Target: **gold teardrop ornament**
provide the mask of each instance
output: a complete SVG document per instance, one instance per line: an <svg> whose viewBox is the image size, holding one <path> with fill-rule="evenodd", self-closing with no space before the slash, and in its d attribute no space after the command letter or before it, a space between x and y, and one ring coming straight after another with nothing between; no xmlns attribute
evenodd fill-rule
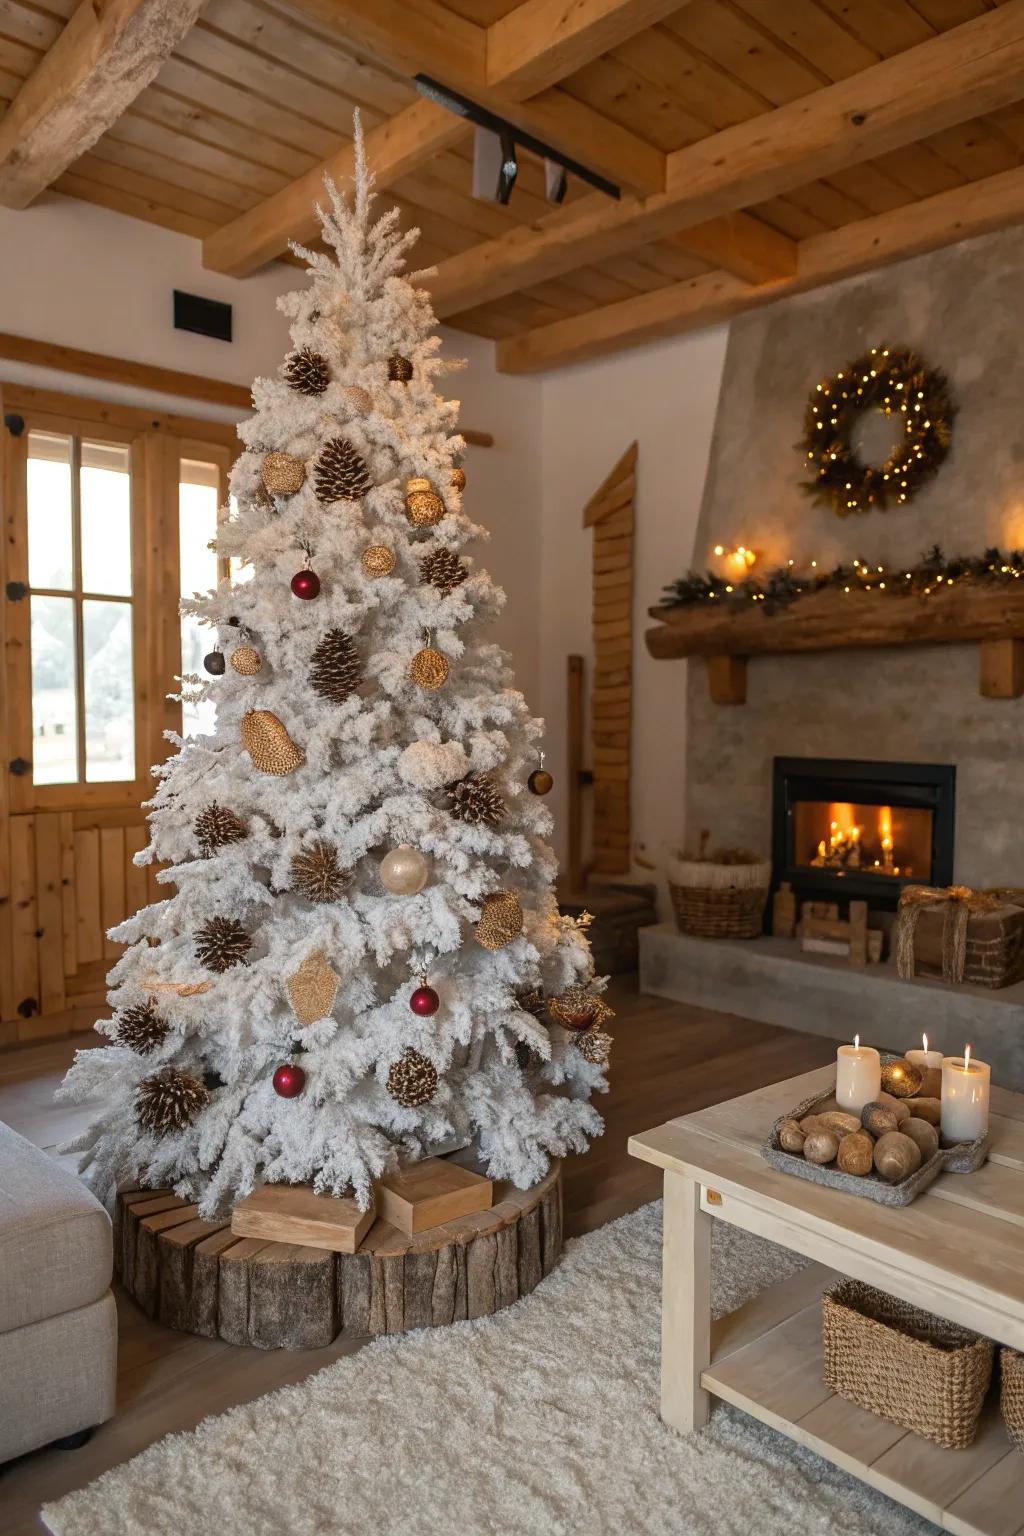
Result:
<svg viewBox="0 0 1024 1536"><path fill-rule="evenodd" d="M241 727L241 744L247 750L255 767L261 771L276 776L288 775L304 763L305 755L301 748L293 741L284 725L273 712L265 710L252 710L244 716Z"/></svg>

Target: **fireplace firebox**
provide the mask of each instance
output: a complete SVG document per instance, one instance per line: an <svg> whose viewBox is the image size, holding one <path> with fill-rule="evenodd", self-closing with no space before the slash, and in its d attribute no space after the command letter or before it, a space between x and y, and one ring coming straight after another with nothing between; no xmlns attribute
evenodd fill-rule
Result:
<svg viewBox="0 0 1024 1536"><path fill-rule="evenodd" d="M953 880L955 800L955 766L944 765L805 758L775 758L773 782L773 890L787 880L799 900L866 900L876 909L894 910L905 884L950 885Z"/></svg>

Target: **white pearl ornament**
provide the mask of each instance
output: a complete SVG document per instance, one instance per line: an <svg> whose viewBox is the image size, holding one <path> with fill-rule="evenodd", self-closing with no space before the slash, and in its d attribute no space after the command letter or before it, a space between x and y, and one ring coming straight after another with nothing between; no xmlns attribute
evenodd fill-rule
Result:
<svg viewBox="0 0 1024 1536"><path fill-rule="evenodd" d="M397 895L413 895L421 891L427 882L429 871L427 861L421 853L409 844L402 844L387 854L380 863L380 882L389 893Z"/></svg>

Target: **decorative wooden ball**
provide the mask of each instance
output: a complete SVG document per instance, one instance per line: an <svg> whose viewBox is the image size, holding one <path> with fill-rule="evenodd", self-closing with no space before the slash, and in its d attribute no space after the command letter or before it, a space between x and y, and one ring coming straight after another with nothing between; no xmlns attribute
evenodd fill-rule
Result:
<svg viewBox="0 0 1024 1536"><path fill-rule="evenodd" d="M239 646L231 653L230 662L231 668L241 675L246 676L256 675L262 669L262 657L256 649L250 646Z"/></svg>
<svg viewBox="0 0 1024 1536"><path fill-rule="evenodd" d="M838 1166L841 1171L860 1177L868 1175L873 1167L874 1143L872 1137L865 1131L858 1131L845 1136L840 1142L837 1155Z"/></svg>
<svg viewBox="0 0 1024 1536"><path fill-rule="evenodd" d="M417 527L427 527L435 525L443 519L446 513L445 503L433 489L419 489L407 493L405 499L406 514L410 522Z"/></svg>
<svg viewBox="0 0 1024 1536"><path fill-rule="evenodd" d="M365 574L375 577L382 577L391 574L396 566L396 557L394 551L385 545L371 545L362 553L361 562Z"/></svg>
<svg viewBox="0 0 1024 1536"><path fill-rule="evenodd" d="M387 371L388 379L393 382L408 383L413 375L413 363L407 358L398 353L390 355L387 361Z"/></svg>
<svg viewBox="0 0 1024 1536"><path fill-rule="evenodd" d="M476 929L476 936L479 943L489 950L495 951L514 941L523 931L523 914L520 899L515 890L505 890L490 894L484 898L482 910Z"/></svg>
<svg viewBox="0 0 1024 1536"><path fill-rule="evenodd" d="M213 650L204 657L204 669L212 676L222 676L225 672L226 663L224 653L219 650Z"/></svg>
<svg viewBox="0 0 1024 1536"><path fill-rule="evenodd" d="M788 1119L779 1127L779 1142L783 1150L796 1154L802 1154L806 1140L806 1136L799 1123L793 1119Z"/></svg>
<svg viewBox="0 0 1024 1536"><path fill-rule="evenodd" d="M939 1149L939 1132L938 1127L921 1118L910 1116L900 1126L900 1133L907 1136L916 1143L921 1154L923 1163L929 1161Z"/></svg>
<svg viewBox="0 0 1024 1536"><path fill-rule="evenodd" d="M432 647L426 647L415 655L410 666L410 676L417 685L427 691L435 691L442 687L448 679L450 670L449 663L443 653Z"/></svg>
<svg viewBox="0 0 1024 1536"><path fill-rule="evenodd" d="M283 723L273 712L265 710L252 710L244 716L241 726L241 745L248 751L254 766L261 771L276 776L283 776L291 773L305 762L305 753L292 739Z"/></svg>
<svg viewBox="0 0 1024 1536"><path fill-rule="evenodd" d="M451 470L450 483L452 488L460 492L464 490L467 482L466 471L460 466L456 466Z"/></svg>
<svg viewBox="0 0 1024 1536"><path fill-rule="evenodd" d="M865 1130L875 1137L880 1137L896 1130L898 1124L896 1116L891 1109L879 1102L874 1101L865 1105L861 1112L861 1122Z"/></svg>
<svg viewBox="0 0 1024 1536"><path fill-rule="evenodd" d="M834 1161L838 1153L840 1144L839 1138L830 1130L822 1130L813 1132L806 1137L804 1148L804 1155L807 1160L818 1165L824 1165Z"/></svg>
<svg viewBox="0 0 1024 1536"><path fill-rule="evenodd" d="M293 594L298 598L305 600L312 600L318 597L321 590L321 580L315 572L307 568L296 573L291 579L290 587Z"/></svg>
<svg viewBox="0 0 1024 1536"><path fill-rule="evenodd" d="M440 1005L440 998L436 991L425 982L411 994L409 1001L410 1009L420 1017L429 1017L436 1013Z"/></svg>
<svg viewBox="0 0 1024 1536"><path fill-rule="evenodd" d="M905 1060L883 1063L881 1070L881 1086L884 1091L899 1099L911 1098L920 1092L923 1081L923 1074L919 1067Z"/></svg>
<svg viewBox="0 0 1024 1536"><path fill-rule="evenodd" d="M527 785L531 793L538 796L546 796L553 787L553 777L546 769L534 769L528 777Z"/></svg>
<svg viewBox="0 0 1024 1536"><path fill-rule="evenodd" d="M347 385L342 392L343 398L350 411L356 415L367 416L372 408L372 397L366 389L358 385Z"/></svg>
<svg viewBox="0 0 1024 1536"><path fill-rule="evenodd" d="M291 495L301 489L305 479L305 466L303 460L284 452L274 451L266 455L261 464L260 473L262 482L266 490L273 495Z"/></svg>
<svg viewBox="0 0 1024 1536"><path fill-rule="evenodd" d="M282 1098L290 1099L299 1096L303 1091L306 1080L306 1074L303 1068L296 1063L288 1062L279 1066L274 1073L272 1081L275 1092Z"/></svg>
<svg viewBox="0 0 1024 1536"><path fill-rule="evenodd" d="M914 1173L921 1166L922 1158L920 1149L913 1139L899 1131L892 1131L882 1136L877 1142L874 1149L874 1166L881 1176L892 1184L900 1183Z"/></svg>
<svg viewBox="0 0 1024 1536"><path fill-rule="evenodd" d="M924 1120L932 1125L939 1126L941 1122L941 1100L937 1098L914 1097L905 1101L909 1114L914 1117Z"/></svg>
<svg viewBox="0 0 1024 1536"><path fill-rule="evenodd" d="M861 1131L861 1122L858 1116L839 1110L828 1110L820 1113L820 1118L824 1126L838 1136L841 1140L848 1135Z"/></svg>
<svg viewBox="0 0 1024 1536"><path fill-rule="evenodd" d="M416 894L424 888L429 876L429 866L422 853L411 845L403 844L392 850L382 859L379 869L381 883L390 894L407 896Z"/></svg>

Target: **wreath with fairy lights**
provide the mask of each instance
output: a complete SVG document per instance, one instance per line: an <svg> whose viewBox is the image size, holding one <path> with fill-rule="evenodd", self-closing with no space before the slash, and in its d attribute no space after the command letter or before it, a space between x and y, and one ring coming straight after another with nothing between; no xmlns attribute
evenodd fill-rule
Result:
<svg viewBox="0 0 1024 1536"><path fill-rule="evenodd" d="M814 499L830 505L842 517L906 503L938 471L949 452L955 408L943 373L926 367L913 352L905 349L873 348L828 379L821 380L807 402L801 448L809 464L816 464L815 476L802 486ZM857 421L872 410L904 420L904 431L896 448L881 466L864 463L852 445L852 435Z"/></svg>

